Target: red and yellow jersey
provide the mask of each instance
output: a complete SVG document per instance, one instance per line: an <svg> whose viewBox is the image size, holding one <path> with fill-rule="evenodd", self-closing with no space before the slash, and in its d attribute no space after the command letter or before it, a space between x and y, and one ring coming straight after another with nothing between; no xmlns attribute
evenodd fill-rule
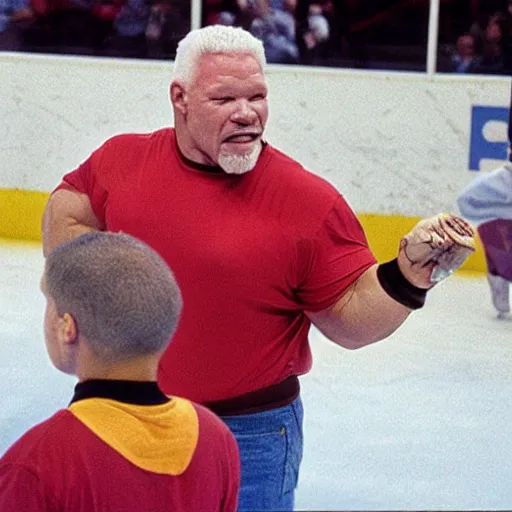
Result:
<svg viewBox="0 0 512 512"><path fill-rule="evenodd" d="M224 424L209 411L184 399L174 398L151 404L143 403L129 403L91 393L89 397L82 397L44 422L31 429L12 446L0 460L0 511L27 512L164 512L236 512L240 477L239 456L235 439ZM110 387L103 381L91 381L77 385L101 388ZM139 387L147 383L121 382L124 387Z"/></svg>

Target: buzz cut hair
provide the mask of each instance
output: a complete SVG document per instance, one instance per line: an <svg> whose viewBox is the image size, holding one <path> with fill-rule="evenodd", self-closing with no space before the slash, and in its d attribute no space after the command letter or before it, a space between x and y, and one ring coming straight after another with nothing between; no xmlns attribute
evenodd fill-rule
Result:
<svg viewBox="0 0 512 512"><path fill-rule="evenodd" d="M206 54L237 53L246 53L255 57L263 70L266 65L266 58L263 43L249 32L238 27L219 25L212 25L190 31L178 44L173 69L173 79L188 82L192 79L196 70L200 57Z"/></svg>
<svg viewBox="0 0 512 512"><path fill-rule="evenodd" d="M48 255L45 265L45 277L46 293L54 301L58 315L70 314L76 323L78 335L85 339L98 359L109 362L163 353L176 330L182 310L182 295L172 271L157 252L144 243L129 235L109 232L93 232L78 237L57 247Z"/></svg>

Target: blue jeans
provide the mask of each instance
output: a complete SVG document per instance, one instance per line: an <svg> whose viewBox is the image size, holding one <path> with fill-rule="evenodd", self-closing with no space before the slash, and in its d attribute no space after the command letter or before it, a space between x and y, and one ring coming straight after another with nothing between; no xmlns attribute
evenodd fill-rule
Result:
<svg viewBox="0 0 512 512"><path fill-rule="evenodd" d="M295 489L297 485L300 464L302 459L303 447L303 409L300 396L289 405L275 409L251 414L236 416L222 416L221 418L228 426L237 440L241 459L241 486L239 498L239 512L249 512L270 511L274 512L293 511Z"/></svg>

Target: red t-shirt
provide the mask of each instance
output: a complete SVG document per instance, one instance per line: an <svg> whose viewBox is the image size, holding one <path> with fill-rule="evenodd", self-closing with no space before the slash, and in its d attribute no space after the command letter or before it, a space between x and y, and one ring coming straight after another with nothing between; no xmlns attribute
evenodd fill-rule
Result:
<svg viewBox="0 0 512 512"><path fill-rule="evenodd" d="M305 374L311 368L311 354L308 342L310 322L304 311L320 311L334 304L354 281L375 262L359 222L341 195L326 181L267 144L255 168L240 176L208 171L189 165L179 154L174 129L163 129L147 135L128 134L112 137L74 171L66 175L59 188L71 186L89 196L93 210L103 229L128 233L146 242L162 255L174 272L183 294L184 309L177 333L160 362L159 383L165 393L186 397L200 403L230 398L274 384L289 376Z"/></svg>
<svg viewBox="0 0 512 512"><path fill-rule="evenodd" d="M140 512L145 511L162 512L171 510L177 512L237 512L240 478L239 454L235 439L224 424L211 411L184 400L173 399L167 404L148 406L138 406L105 399L90 399L77 402L25 433L0 459L0 511L5 512Z"/></svg>

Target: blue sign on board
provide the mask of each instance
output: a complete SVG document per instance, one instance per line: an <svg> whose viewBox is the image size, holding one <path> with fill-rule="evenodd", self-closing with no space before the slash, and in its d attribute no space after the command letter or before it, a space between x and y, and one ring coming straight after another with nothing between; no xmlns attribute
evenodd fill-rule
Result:
<svg viewBox="0 0 512 512"><path fill-rule="evenodd" d="M492 122L502 122L507 125L509 118L509 108L501 107L477 106L472 106L472 113L469 164L469 169L473 171L480 171L480 161L484 159L501 160L506 160L508 157L508 142L506 138L502 141L490 141L485 138L484 133L484 129L487 123Z"/></svg>

